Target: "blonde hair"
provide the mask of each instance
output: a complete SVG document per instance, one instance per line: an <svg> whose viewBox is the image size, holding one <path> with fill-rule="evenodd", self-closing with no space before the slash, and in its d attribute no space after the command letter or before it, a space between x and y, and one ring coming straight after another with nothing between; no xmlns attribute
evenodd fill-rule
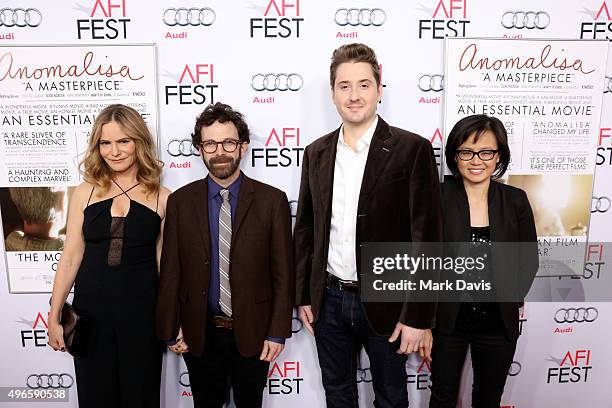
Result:
<svg viewBox="0 0 612 408"><path fill-rule="evenodd" d="M160 177L163 164L157 157L153 138L140 114L132 108L121 104L114 104L106 107L98 114L93 125L89 143L84 159L80 163L81 172L86 182L108 190L111 184L112 172L101 155L99 149L99 143L101 138L103 126L111 122L117 123L121 129L135 144L136 164L138 169L137 179L145 187L147 194L158 193L160 186Z"/></svg>
<svg viewBox="0 0 612 408"><path fill-rule="evenodd" d="M56 211L61 203L63 191L50 187L10 187L9 191L11 198L23 220L24 221L31 224L40 224L52 222L55 217Z"/></svg>

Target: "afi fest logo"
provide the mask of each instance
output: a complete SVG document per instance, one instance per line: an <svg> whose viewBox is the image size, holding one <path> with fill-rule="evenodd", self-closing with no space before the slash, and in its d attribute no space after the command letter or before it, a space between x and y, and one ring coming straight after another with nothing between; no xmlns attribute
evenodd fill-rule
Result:
<svg viewBox="0 0 612 408"><path fill-rule="evenodd" d="M416 361L414 365L409 361L406 362L406 367L409 373L407 376L407 384L415 384L416 390L421 391L429 390L431 387L430 377L431 373L431 369L430 365L426 360L416 356ZM411 370L415 374L410 374Z"/></svg>
<svg viewBox="0 0 612 408"><path fill-rule="evenodd" d="M575 383L588 382L589 378L589 371L593 368L591 364L591 349L579 349L574 351L569 350L564 354L562 358L556 358L551 356L548 360L556 364L548 369L547 378L547 383Z"/></svg>
<svg viewBox="0 0 612 408"><path fill-rule="evenodd" d="M48 325L42 314L39 311L38 313L33 321L28 320L24 318L20 318L17 322L28 326L28 329L20 330L21 346L24 347L46 347L48 340Z"/></svg>
<svg viewBox="0 0 612 408"><path fill-rule="evenodd" d="M281 362L275 361L270 368L268 375L268 380L266 386L269 395L300 395L300 386L304 379L301 375L301 361L287 361Z"/></svg>
<svg viewBox="0 0 612 408"><path fill-rule="evenodd" d="M466 28L470 21L468 18L468 0L434 0L434 11L429 7L420 4L420 11L427 13L432 17L428 19L422 19L418 21L419 39L423 38L442 39L449 37L466 37Z"/></svg>
<svg viewBox="0 0 612 408"><path fill-rule="evenodd" d="M82 11L89 12L89 19L77 19L77 29L78 39L99 40L127 39L127 32L128 24L132 21L127 17L126 8L127 0L95 0L89 10L80 4L75 7Z"/></svg>
<svg viewBox="0 0 612 408"><path fill-rule="evenodd" d="M524 324L525 323L527 322L527 318L523 306L523 308L520 309L519 320L519 335L521 335L523 334L523 330Z"/></svg>
<svg viewBox="0 0 612 408"><path fill-rule="evenodd" d="M580 39L601 39L612 40L612 1L608 0L596 4L596 10L591 10L585 7L582 8L581 13L593 18L593 21L585 21L581 23L580 30Z"/></svg>
<svg viewBox="0 0 612 408"><path fill-rule="evenodd" d="M612 128L608 127L601 127L599 134L599 139L597 151L596 166L612 166Z"/></svg>
<svg viewBox="0 0 612 408"><path fill-rule="evenodd" d="M215 82L215 75L214 64L210 63L197 63L195 64L186 64L182 67L179 75L174 74L167 71L161 75L176 80L178 77L178 84L164 85L165 105L189 105L193 104L198 105L210 104L215 102L215 90L218 86Z"/></svg>
<svg viewBox="0 0 612 408"><path fill-rule="evenodd" d="M270 0L265 7L259 7L254 5L250 6L263 14L263 17L253 18L250 19L250 37L267 38L288 38L292 37L299 38L301 26L299 25L305 20L300 15L300 0L289 1L283 0Z"/></svg>
<svg viewBox="0 0 612 408"><path fill-rule="evenodd" d="M431 143L434 151L434 155L436 163L438 170L440 170L442 158L442 149L443 141L442 134L439 128L437 128L429 138L430 143Z"/></svg>
<svg viewBox="0 0 612 408"><path fill-rule="evenodd" d="M251 167L299 167L303 156L304 147L301 147L300 132L300 127L284 127L280 128L272 128L268 133L263 147L255 147L251 149Z"/></svg>
<svg viewBox="0 0 612 408"><path fill-rule="evenodd" d="M586 256L583 273L583 279L600 279L602 272L605 268L606 263L603 259L603 243L589 243L587 245Z"/></svg>

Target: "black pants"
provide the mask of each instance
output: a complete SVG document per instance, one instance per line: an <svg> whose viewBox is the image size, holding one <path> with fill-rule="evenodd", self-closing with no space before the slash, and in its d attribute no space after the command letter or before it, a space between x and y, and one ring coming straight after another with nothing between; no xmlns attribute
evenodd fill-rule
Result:
<svg viewBox="0 0 612 408"><path fill-rule="evenodd" d="M503 332L487 334L473 334L456 331L449 335L444 334L434 331L432 356L431 377L432 386L429 408L455 408L458 395L462 370L469 345L471 349L471 357L474 376L472 394L472 408L499 408L508 373L512 363L516 347L516 341L509 340Z"/></svg>
<svg viewBox="0 0 612 408"><path fill-rule="evenodd" d="M406 408L408 404L407 391L406 356L397 354L399 341L388 343L389 336L378 336L371 330L358 294L349 293L336 288L326 288L323 304L314 328L319 361L328 408L358 408L357 381L372 382L375 396L374 406L378 408ZM358 356L363 345L370 361L370 367L360 367L358 372Z"/></svg>
<svg viewBox="0 0 612 408"><path fill-rule="evenodd" d="M84 356L74 360L79 408L154 408L160 406L160 390L163 344L155 338L154 326L154 299L111 299L103 297L85 296L75 296L74 304L91 321L91 329L89 333Z"/></svg>
<svg viewBox="0 0 612 408"><path fill-rule="evenodd" d="M190 353L182 354L188 370L195 408L221 408L228 398L229 386L233 388L234 401L237 408L260 408L262 404L263 392L266 383L269 366L269 362L259 360L259 355L246 358L239 353L235 342L233 331L208 325L203 355L198 357Z"/></svg>

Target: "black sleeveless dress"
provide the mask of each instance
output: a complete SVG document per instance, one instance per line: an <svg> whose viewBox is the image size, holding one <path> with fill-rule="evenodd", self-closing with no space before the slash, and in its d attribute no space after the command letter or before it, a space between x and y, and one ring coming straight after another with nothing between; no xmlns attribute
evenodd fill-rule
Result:
<svg viewBox="0 0 612 408"><path fill-rule="evenodd" d="M111 217L111 207L115 197L87 205L84 211L83 232L85 243L85 251L76 277L73 303L76 309L91 320L92 326L84 357L74 360L79 403L80 408L99 407L159 407L162 352L165 346L156 339L154 315L158 284L158 273L156 259L156 243L160 230L161 220L157 212L130 198L130 209L125 217ZM126 195L131 188L121 193Z"/></svg>

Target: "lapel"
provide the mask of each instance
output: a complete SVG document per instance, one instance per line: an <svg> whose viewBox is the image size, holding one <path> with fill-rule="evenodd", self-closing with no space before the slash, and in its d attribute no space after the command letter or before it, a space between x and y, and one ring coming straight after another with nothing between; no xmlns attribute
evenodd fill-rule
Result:
<svg viewBox="0 0 612 408"><path fill-rule="evenodd" d="M199 184L196 189L195 195L192 202L194 207L194 213L196 214L198 230L199 230L204 250L204 259L206 260L210 258L210 230L208 216L208 177L207 177L199 181Z"/></svg>
<svg viewBox="0 0 612 408"><path fill-rule="evenodd" d="M236 212L236 216L232 230L232 243L230 251L230 255L233 253L235 240L241 226L245 218L249 208L253 200L255 189L255 183L242 172L242 179L239 192Z"/></svg>
<svg viewBox="0 0 612 408"><path fill-rule="evenodd" d="M457 202L458 209L460 214L458 218L459 222L458 229L459 227L459 238L469 241L471 234L471 227L469 203L467 195L463 183L460 179L454 179L454 181L457 185L459 192L460 199ZM497 223L502 220L496 212L497 200L498 198L496 193L498 188L497 182L491 180L487 196L488 196L487 201L490 235L491 241L498 241L500 237L497 237Z"/></svg>
<svg viewBox="0 0 612 408"><path fill-rule="evenodd" d="M471 228L470 213L468 197L461 179L453 178L452 182L456 184L457 188L458 198L456 201L457 211L457 218L456 216L457 225L456 236L450 237L450 241L463 242L467 242L470 240L471 232Z"/></svg>
<svg viewBox="0 0 612 408"><path fill-rule="evenodd" d="M362 212L363 209L370 200L370 196L379 179L380 179L384 169L389 163L392 156L394 146L396 139L390 131L389 126L380 116L369 148L368 155L361 185L358 207L358 212Z"/></svg>
<svg viewBox="0 0 612 408"><path fill-rule="evenodd" d="M340 128L331 134L326 143L321 146L317 153L316 163L318 183L320 194L319 196L320 204L324 210L324 214L327 216L329 211L329 218L331 218L331 206L334 175L335 161Z"/></svg>

